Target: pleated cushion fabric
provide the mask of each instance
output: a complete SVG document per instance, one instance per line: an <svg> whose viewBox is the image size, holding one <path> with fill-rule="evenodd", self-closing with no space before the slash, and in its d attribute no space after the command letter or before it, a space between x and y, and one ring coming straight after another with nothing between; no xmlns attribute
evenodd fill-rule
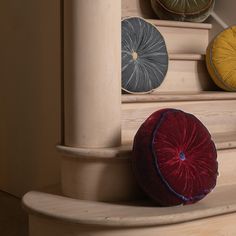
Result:
<svg viewBox="0 0 236 236"><path fill-rule="evenodd" d="M127 92L132 93L148 93L159 87L163 81L166 75L168 68L168 55L166 45L163 37L156 27L150 23L141 18L137 17L131 17L133 18L124 19L122 22L122 89Z"/></svg>
<svg viewBox="0 0 236 236"><path fill-rule="evenodd" d="M156 112L149 117L142 125L138 131L134 139L132 160L134 172L138 182L143 190L160 206L171 206L183 204L192 204L202 199L214 189L216 183L218 172L217 154L215 146L207 129L196 117L192 115L179 110L171 109L164 109Z"/></svg>
<svg viewBox="0 0 236 236"><path fill-rule="evenodd" d="M229 91L236 91L236 26L233 26L222 32L212 41L208 47L206 56L206 60L208 71L216 85L224 90Z"/></svg>
<svg viewBox="0 0 236 236"><path fill-rule="evenodd" d="M152 7L154 11L160 19L167 20L185 21L194 22L202 22L206 20L209 16L214 7L215 1L216 0L151 0Z"/></svg>

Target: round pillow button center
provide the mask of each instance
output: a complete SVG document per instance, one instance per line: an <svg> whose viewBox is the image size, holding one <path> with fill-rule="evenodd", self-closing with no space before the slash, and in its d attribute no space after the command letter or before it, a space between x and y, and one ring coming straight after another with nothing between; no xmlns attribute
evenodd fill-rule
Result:
<svg viewBox="0 0 236 236"><path fill-rule="evenodd" d="M179 156L180 160L185 161L186 160L186 156L185 156L184 152L180 152Z"/></svg>
<svg viewBox="0 0 236 236"><path fill-rule="evenodd" d="M136 61L138 58L138 53L134 51L133 50L132 56L134 61Z"/></svg>

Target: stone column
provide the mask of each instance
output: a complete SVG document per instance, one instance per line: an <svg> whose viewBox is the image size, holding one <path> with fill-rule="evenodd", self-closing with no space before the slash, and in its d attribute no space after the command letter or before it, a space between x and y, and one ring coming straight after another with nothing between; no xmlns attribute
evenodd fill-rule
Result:
<svg viewBox="0 0 236 236"><path fill-rule="evenodd" d="M137 186L131 171L130 152L121 148L121 0L64 0L64 68L64 116L65 120L64 137L64 141L61 146L58 146L58 150L62 152L61 167L61 177L62 191L64 195L74 198L97 201L117 201L128 200L137 195Z"/></svg>
<svg viewBox="0 0 236 236"><path fill-rule="evenodd" d="M121 0L64 0L64 70L65 92L65 145L70 147L91 148L103 148L119 146L121 143L121 47Z"/></svg>

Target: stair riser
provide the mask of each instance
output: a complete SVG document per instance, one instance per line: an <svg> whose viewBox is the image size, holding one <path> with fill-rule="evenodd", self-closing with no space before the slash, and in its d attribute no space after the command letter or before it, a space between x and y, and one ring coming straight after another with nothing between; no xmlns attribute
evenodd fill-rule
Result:
<svg viewBox="0 0 236 236"><path fill-rule="evenodd" d="M199 54L205 54L206 52L207 47L209 43L209 31L210 30L206 29L182 28L161 26L156 25L157 28L161 33L165 39L167 47L168 52L171 53L177 53L182 54L180 53Z"/></svg>
<svg viewBox="0 0 236 236"><path fill-rule="evenodd" d="M217 186L229 185L234 184L236 183L236 149L227 149L229 150L219 151L218 152L218 160L219 170L219 174L217 182Z"/></svg>
<svg viewBox="0 0 236 236"><path fill-rule="evenodd" d="M50 236L54 235L61 236L124 236L162 236L166 235L171 236L181 236L185 235L192 236L209 236L236 235L235 220L236 222L236 214L229 214L227 215L218 216L186 223L170 225L171 226L147 227L128 228L122 227L117 228L115 227L103 227L88 225L77 224L69 223L49 218L45 218L38 216L34 216L30 215L29 223L30 229L30 236Z"/></svg>
<svg viewBox="0 0 236 236"><path fill-rule="evenodd" d="M156 18L156 16L153 10L152 10L150 1L144 0L122 0L122 17L135 16L140 16L146 18Z"/></svg>
<svg viewBox="0 0 236 236"><path fill-rule="evenodd" d="M148 20L152 23L155 24L158 29L162 34L166 40L167 46L169 53L187 53L204 54L206 53L206 49L209 43L209 37L210 29L206 27L198 27L200 26L192 23L192 27L184 27L180 24L179 26L174 26L170 24L166 26L161 25L152 20ZM143 17L147 19L153 19L157 18L151 7L150 1L144 0L122 0L122 18L128 17L137 16Z"/></svg>
<svg viewBox="0 0 236 236"><path fill-rule="evenodd" d="M139 128L142 123L154 112L160 109L167 108L173 108L182 110L193 114L197 117L204 123L211 133L220 133L231 132L236 131L236 123L234 122L236 119L236 113L235 100L222 100L218 101L209 101L177 102L164 102L142 103L122 103L122 137L124 142L132 141L135 134Z"/></svg>
<svg viewBox="0 0 236 236"><path fill-rule="evenodd" d="M169 67L167 75L164 81L161 85L156 91L159 92L196 92L209 90L213 90L216 88L211 78L210 78L206 68L205 62L201 60L170 60L169 63Z"/></svg>
<svg viewBox="0 0 236 236"><path fill-rule="evenodd" d="M108 159L110 158L104 159L99 158L95 161L88 160L88 158L73 158L64 156L62 159L61 169L62 167L62 184L63 194L69 197L83 200L102 201L128 201L142 198L144 195L140 190L134 177L131 165L131 159L121 159L117 160L116 158ZM217 184L219 186L232 184L236 184L236 161L235 157L236 153L236 149L228 149L230 150L218 151L219 172L220 174ZM129 156L131 156L130 152Z"/></svg>
<svg viewBox="0 0 236 236"><path fill-rule="evenodd" d="M79 159L64 156L61 161L62 191L64 195L72 198L95 201L121 201L134 200L142 196L142 194L136 182L132 173L131 163L130 159L123 159L119 160L115 159L111 159L99 158L95 160L89 160L89 158L80 158Z"/></svg>

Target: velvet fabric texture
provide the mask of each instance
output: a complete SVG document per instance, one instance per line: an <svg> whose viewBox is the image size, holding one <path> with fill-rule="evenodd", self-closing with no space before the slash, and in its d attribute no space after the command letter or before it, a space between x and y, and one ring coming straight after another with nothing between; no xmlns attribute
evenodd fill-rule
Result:
<svg viewBox="0 0 236 236"><path fill-rule="evenodd" d="M168 55L166 45L163 37L156 27L150 23L141 18L137 17L133 17L122 20L122 87L123 91L130 93L149 93L161 85L166 75L168 68Z"/></svg>
<svg viewBox="0 0 236 236"><path fill-rule="evenodd" d="M235 61L236 55L236 26L232 26L219 34L216 38L212 40L207 49L206 58L206 62L208 71L216 85L224 90L229 91L236 91L236 65Z"/></svg>
<svg viewBox="0 0 236 236"><path fill-rule="evenodd" d="M204 198L215 187L218 173L217 152L210 134L204 125L194 116L179 110L171 109L163 109L152 114L142 125L135 136L133 148L133 154L132 159L134 172L138 182L143 190L160 206L171 206L183 204L189 204L194 203Z"/></svg>
<svg viewBox="0 0 236 236"><path fill-rule="evenodd" d="M210 14L214 7L215 1L216 0L151 0L151 4L154 11L160 19L167 20L185 21L194 22L202 22L208 18Z"/></svg>

